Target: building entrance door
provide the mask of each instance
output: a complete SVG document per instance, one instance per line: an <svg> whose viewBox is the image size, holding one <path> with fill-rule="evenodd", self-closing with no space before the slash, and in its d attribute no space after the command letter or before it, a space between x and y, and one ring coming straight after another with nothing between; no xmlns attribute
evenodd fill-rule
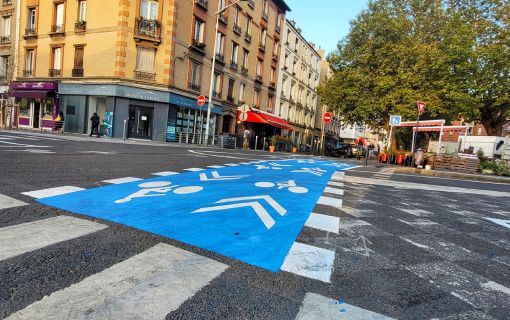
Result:
<svg viewBox="0 0 510 320"><path fill-rule="evenodd" d="M153 108L148 107L136 106L131 105L129 109L128 138L151 139L152 138L152 134Z"/></svg>
<svg viewBox="0 0 510 320"><path fill-rule="evenodd" d="M40 102L34 101L32 103L33 116L32 117L32 127L35 128L39 128L40 116L40 106L41 108Z"/></svg>

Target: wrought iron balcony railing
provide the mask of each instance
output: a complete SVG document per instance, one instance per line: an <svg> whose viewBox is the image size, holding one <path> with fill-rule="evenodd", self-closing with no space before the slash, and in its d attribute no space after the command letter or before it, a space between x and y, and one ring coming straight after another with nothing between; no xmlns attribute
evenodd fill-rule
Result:
<svg viewBox="0 0 510 320"><path fill-rule="evenodd" d="M51 77L60 77L61 75L61 70L59 69L49 69L48 76Z"/></svg>
<svg viewBox="0 0 510 320"><path fill-rule="evenodd" d="M248 69L244 66L242 66L241 69L241 71L243 75L247 75L248 73Z"/></svg>
<svg viewBox="0 0 510 320"><path fill-rule="evenodd" d="M37 34L37 31L35 27L36 26L32 26L25 29L25 37L29 37L38 35Z"/></svg>
<svg viewBox="0 0 510 320"><path fill-rule="evenodd" d="M26 77L32 77L34 73L34 70L23 70L23 76Z"/></svg>
<svg viewBox="0 0 510 320"><path fill-rule="evenodd" d="M234 24L233 29L233 30L236 34L240 35L242 34L242 30L240 26L236 24Z"/></svg>
<svg viewBox="0 0 510 320"><path fill-rule="evenodd" d="M230 67L231 69L236 70L238 69L238 64L236 62L232 61L231 60Z"/></svg>
<svg viewBox="0 0 510 320"><path fill-rule="evenodd" d="M208 1L206 0L195 0L195 3L199 6L206 10L208 9Z"/></svg>
<svg viewBox="0 0 510 320"><path fill-rule="evenodd" d="M192 82L188 82L188 89L193 91L200 92L201 88L202 87L198 84Z"/></svg>
<svg viewBox="0 0 510 320"><path fill-rule="evenodd" d="M155 81L155 73L143 71L136 71L135 69L134 74L134 78L136 79L148 81Z"/></svg>
<svg viewBox="0 0 510 320"><path fill-rule="evenodd" d="M255 1L253 0L249 0L247 1L249 6L253 9L255 8Z"/></svg>
<svg viewBox="0 0 510 320"><path fill-rule="evenodd" d="M200 42L196 39L193 38L192 41L191 48L192 48L199 51L203 53L205 53L205 51L204 51L206 46L205 43Z"/></svg>
<svg viewBox="0 0 510 320"><path fill-rule="evenodd" d="M72 77L83 77L84 73L84 69L82 68L73 68L72 71Z"/></svg>
<svg viewBox="0 0 510 320"><path fill-rule="evenodd" d="M157 20L147 19L140 16L136 18L135 25L135 35L140 36L151 38L155 40L160 40L161 32L161 23Z"/></svg>
<svg viewBox="0 0 510 320"><path fill-rule="evenodd" d="M0 44L9 44L10 42L10 36L1 36L0 39Z"/></svg>
<svg viewBox="0 0 510 320"><path fill-rule="evenodd" d="M84 32L86 31L87 23L86 21L80 20L75 22L75 32Z"/></svg>
<svg viewBox="0 0 510 320"><path fill-rule="evenodd" d="M252 41L252 37L251 34L250 34L247 32L245 32L244 38L247 42L251 42Z"/></svg>
<svg viewBox="0 0 510 320"><path fill-rule="evenodd" d="M64 25L62 24L58 24L60 25L52 25L51 28L51 33L57 34L62 33L64 33Z"/></svg>

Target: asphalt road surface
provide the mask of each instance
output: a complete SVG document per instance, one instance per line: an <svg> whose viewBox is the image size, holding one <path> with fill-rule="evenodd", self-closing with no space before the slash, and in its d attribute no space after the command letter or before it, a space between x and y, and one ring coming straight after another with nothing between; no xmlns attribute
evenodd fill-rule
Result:
<svg viewBox="0 0 510 320"><path fill-rule="evenodd" d="M510 185L396 174L391 168L381 166L357 167L361 162L300 156L290 154L208 148L186 145L168 145L131 141L127 142L0 131L0 318L17 319L396 319L510 319Z"/></svg>

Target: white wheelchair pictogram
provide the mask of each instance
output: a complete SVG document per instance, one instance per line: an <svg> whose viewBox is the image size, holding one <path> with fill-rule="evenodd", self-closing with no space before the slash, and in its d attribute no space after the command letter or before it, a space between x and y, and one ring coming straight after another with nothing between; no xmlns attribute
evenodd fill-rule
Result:
<svg viewBox="0 0 510 320"><path fill-rule="evenodd" d="M301 170L294 170L291 172L296 173L308 173L321 177L325 172L326 174L327 170L324 170L318 167L314 168L301 168Z"/></svg>
<svg viewBox="0 0 510 320"><path fill-rule="evenodd" d="M202 191L204 187L198 186L186 186L182 187L178 185L171 186L171 182L165 181L158 181L154 182L149 182L138 185L142 189L124 198L113 201L117 204L127 203L136 198L154 197L159 196L164 196L171 191L176 194L181 195L196 193Z"/></svg>
<svg viewBox="0 0 510 320"><path fill-rule="evenodd" d="M300 194L308 193L309 190L306 188L297 186L294 180L290 180L286 183L277 183L277 184L270 182L259 182L255 183L255 186L261 188L272 188L276 186L277 186L278 191L282 189L287 188L289 192Z"/></svg>

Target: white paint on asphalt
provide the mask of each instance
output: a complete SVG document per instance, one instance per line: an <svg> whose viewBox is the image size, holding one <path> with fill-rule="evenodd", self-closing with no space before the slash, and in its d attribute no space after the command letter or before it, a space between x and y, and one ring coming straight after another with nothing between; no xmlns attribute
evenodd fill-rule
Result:
<svg viewBox="0 0 510 320"><path fill-rule="evenodd" d="M1 194L0 195L0 210L14 207L18 207L27 205L27 203L23 202L5 195Z"/></svg>
<svg viewBox="0 0 510 320"><path fill-rule="evenodd" d="M510 295L510 289L504 286L492 281L488 281L490 282L483 283L481 284L482 288L489 290L502 292L508 295Z"/></svg>
<svg viewBox="0 0 510 320"><path fill-rule="evenodd" d="M11 142L0 140L0 144L6 144L3 146L0 145L0 147L11 148L15 147L32 148L48 148L51 146L35 145L27 144L23 144L19 143Z"/></svg>
<svg viewBox="0 0 510 320"><path fill-rule="evenodd" d="M63 187L59 187L44 189L20 193L28 196L38 199L49 197L66 194L79 191L86 190L83 188L71 186L61 186Z"/></svg>
<svg viewBox="0 0 510 320"><path fill-rule="evenodd" d="M160 176L164 177L171 176L179 174L178 172L169 171L165 171L163 172L151 173L151 175Z"/></svg>
<svg viewBox="0 0 510 320"><path fill-rule="evenodd" d="M237 164L229 163L230 164L225 164L225 166L234 167L238 166L241 164Z"/></svg>
<svg viewBox="0 0 510 320"><path fill-rule="evenodd" d="M311 214L305 224L305 226L337 234L339 233L339 225L340 219L337 217L326 215L315 213L311 213Z"/></svg>
<svg viewBox="0 0 510 320"><path fill-rule="evenodd" d="M338 208L338 209L342 207L342 201L343 200L339 199L325 196L321 196L318 200L317 204L334 207L334 208Z"/></svg>
<svg viewBox="0 0 510 320"><path fill-rule="evenodd" d="M491 218L485 218L488 220L494 223L507 228L510 228L510 220L495 219Z"/></svg>
<svg viewBox="0 0 510 320"><path fill-rule="evenodd" d="M310 292L306 294L297 316L295 320L314 320L318 319L323 320L392 320L392 318L370 311L346 303L342 300L336 300L317 294Z"/></svg>
<svg viewBox="0 0 510 320"><path fill-rule="evenodd" d="M395 181L377 180L379 179L366 178L355 176L346 176L346 182L390 187L398 188L406 190L417 190L426 191L445 192L449 193L472 194L489 196L496 197L510 197L510 192L505 192L489 190L475 189L446 186L427 184L423 184L407 182Z"/></svg>
<svg viewBox="0 0 510 320"><path fill-rule="evenodd" d="M411 209L401 208L397 208L398 210L403 211L409 214L419 217L425 216L429 216L434 215L430 212L422 209Z"/></svg>
<svg viewBox="0 0 510 320"><path fill-rule="evenodd" d="M294 242L283 263L281 270L309 278L319 280L330 284L331 273L332 273L335 256L335 252L333 251L308 245L296 242Z"/></svg>
<svg viewBox="0 0 510 320"><path fill-rule="evenodd" d="M225 168L225 166L217 165L211 165L213 166L208 166L208 168L216 169Z"/></svg>
<svg viewBox="0 0 510 320"><path fill-rule="evenodd" d="M96 151L92 150L90 151L78 151L78 153L87 154L92 154L109 155L116 154L116 152L109 151L111 152L105 151Z"/></svg>
<svg viewBox="0 0 510 320"><path fill-rule="evenodd" d="M432 248L425 245L414 242L409 239L407 239L403 237L401 237L402 239L411 244L417 247L424 249L432 250Z"/></svg>
<svg viewBox="0 0 510 320"><path fill-rule="evenodd" d="M240 157L224 155L222 153L218 154L211 154L210 151L208 153L195 151L193 150L188 150L188 152L206 157L214 157L230 159L247 160L254 160L251 158ZM230 153L226 153L224 154L228 154ZM219 152L214 152L217 153Z"/></svg>
<svg viewBox="0 0 510 320"><path fill-rule="evenodd" d="M76 238L107 228L105 225L82 219L65 216L60 216L6 227L0 229L0 261L10 258L48 246L65 241Z"/></svg>
<svg viewBox="0 0 510 320"><path fill-rule="evenodd" d="M184 171L196 172L203 171L206 169L198 168L187 168L189 169L184 169Z"/></svg>
<svg viewBox="0 0 510 320"><path fill-rule="evenodd" d="M103 183L118 184L130 183L131 182L140 181L143 179L132 177L123 177L125 178L120 178L105 180L102 181Z"/></svg>
<svg viewBox="0 0 510 320"><path fill-rule="evenodd" d="M329 181L328 184L329 186L338 187L342 187L342 188L344 187L344 183L333 181Z"/></svg>
<svg viewBox="0 0 510 320"><path fill-rule="evenodd" d="M328 193L338 195L344 195L344 190L336 188L328 187L326 187L323 192L326 193Z"/></svg>
<svg viewBox="0 0 510 320"><path fill-rule="evenodd" d="M177 309L197 292L225 271L228 266L205 257L165 244L159 244L145 251L81 281L42 299L8 317L9 320L20 319L44 319L48 320L67 319L81 320L94 319L164 319L167 314Z"/></svg>

